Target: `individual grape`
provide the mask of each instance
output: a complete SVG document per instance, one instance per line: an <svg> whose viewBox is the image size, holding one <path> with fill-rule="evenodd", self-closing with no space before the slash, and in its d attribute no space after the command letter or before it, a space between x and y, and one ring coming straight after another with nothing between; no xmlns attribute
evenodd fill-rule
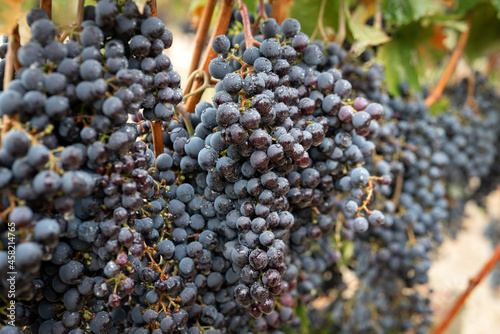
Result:
<svg viewBox="0 0 500 334"><path fill-rule="evenodd" d="M384 215L381 211L377 210L373 210L371 214L368 216L368 220L371 225L378 226L383 225L385 222L385 217Z"/></svg>
<svg viewBox="0 0 500 334"><path fill-rule="evenodd" d="M212 48L216 53L221 54L225 53L230 49L231 45L230 40L224 35L219 35L214 38L212 42Z"/></svg>
<svg viewBox="0 0 500 334"><path fill-rule="evenodd" d="M83 47L88 47L92 46L97 48L99 49L104 40L104 36L102 31L99 27L95 26L88 26L83 29L80 36L80 40L82 44Z"/></svg>
<svg viewBox="0 0 500 334"><path fill-rule="evenodd" d="M107 333L112 326L113 324L112 319L109 313L104 311L101 311L96 314L93 319L89 322L90 330L95 334L100 334Z"/></svg>
<svg viewBox="0 0 500 334"><path fill-rule="evenodd" d="M259 48L255 47L256 46L251 46L244 51L243 56L243 61L248 64L252 66L254 65L255 60L259 58L260 56L260 52Z"/></svg>
<svg viewBox="0 0 500 334"><path fill-rule="evenodd" d="M360 232L365 232L368 228L369 227L368 220L364 217L359 217L355 219L353 223L353 228L354 226L355 231Z"/></svg>
<svg viewBox="0 0 500 334"><path fill-rule="evenodd" d="M48 15L43 9L34 7L36 8L31 8L28 12L26 18L27 22L30 27L37 21L43 19L49 19Z"/></svg>
<svg viewBox="0 0 500 334"><path fill-rule="evenodd" d="M7 90L0 93L0 113L3 115L11 116L23 108L23 99L22 95L15 91L11 90Z"/></svg>
<svg viewBox="0 0 500 334"><path fill-rule="evenodd" d="M28 67L34 64L43 64L44 51L43 47L39 44L35 42L28 42L19 48L17 53L17 57L19 61L24 67Z"/></svg>
<svg viewBox="0 0 500 334"><path fill-rule="evenodd" d="M151 40L153 40L162 36L164 31L164 23L159 19L155 17L150 17L141 22L141 33L146 37Z"/></svg>
<svg viewBox="0 0 500 334"><path fill-rule="evenodd" d="M44 18L38 19L32 23L31 28L31 33L32 39L44 46L55 39L56 29L54 23L48 19L42 19Z"/></svg>
<svg viewBox="0 0 500 334"><path fill-rule="evenodd" d="M281 30L285 37L290 38L294 37L300 30L301 26L298 20L291 18L286 18L281 24Z"/></svg>
<svg viewBox="0 0 500 334"><path fill-rule="evenodd" d="M275 39L273 38L269 38L271 39L265 39L261 44L260 49L260 53L265 57L271 60L277 59L279 56L281 52L281 46L279 42Z"/></svg>
<svg viewBox="0 0 500 334"><path fill-rule="evenodd" d="M150 51L151 45L150 41L144 36L142 35L135 35L131 40L129 45L131 53L135 56L138 57L144 57L148 55Z"/></svg>
<svg viewBox="0 0 500 334"><path fill-rule="evenodd" d="M347 98L351 93L352 86L350 82L346 80L342 79L339 80L335 82L334 91L336 95L343 99Z"/></svg>
<svg viewBox="0 0 500 334"><path fill-rule="evenodd" d="M280 31L280 27L277 21L273 18L268 18L261 23L260 28L263 35L264 39L267 39L275 37Z"/></svg>
<svg viewBox="0 0 500 334"><path fill-rule="evenodd" d="M228 63L225 59L218 57L211 60L209 66L209 71L210 75L216 79L222 79L230 72L230 68Z"/></svg>

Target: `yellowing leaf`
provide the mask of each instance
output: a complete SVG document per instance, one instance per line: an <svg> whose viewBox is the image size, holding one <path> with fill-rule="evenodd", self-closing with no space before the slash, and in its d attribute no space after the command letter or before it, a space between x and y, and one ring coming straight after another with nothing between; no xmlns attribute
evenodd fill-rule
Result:
<svg viewBox="0 0 500 334"><path fill-rule="evenodd" d="M354 38L354 40L362 43L366 45L378 45L386 43L391 40L382 29L377 28L363 24L356 23L352 21L349 21L350 30Z"/></svg>
<svg viewBox="0 0 500 334"><path fill-rule="evenodd" d="M18 18L22 15L23 11L23 7L22 6L24 2L23 0L4 0L0 2L0 34L10 34L17 23Z"/></svg>
<svg viewBox="0 0 500 334"><path fill-rule="evenodd" d="M445 46L444 42L447 37L443 30L444 27L439 25L434 25L432 28L434 33L433 34L429 41L432 46L439 50L446 50L446 46Z"/></svg>

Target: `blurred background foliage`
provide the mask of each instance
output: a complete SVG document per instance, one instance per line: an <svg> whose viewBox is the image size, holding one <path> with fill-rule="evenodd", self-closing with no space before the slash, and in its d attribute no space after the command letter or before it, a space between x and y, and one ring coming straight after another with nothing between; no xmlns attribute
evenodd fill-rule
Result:
<svg viewBox="0 0 500 334"><path fill-rule="evenodd" d="M498 77L496 61L500 44L500 0L494 0L273 0L289 2L286 7L290 17L296 18L300 21L304 32L317 38L332 40L344 40L354 54L358 54L368 48L374 48L377 60L385 66L387 78L387 88L391 94L398 95L401 82L407 82L413 91L420 91L423 84L437 81L447 63L461 33L469 28L465 17L470 16L470 36L464 51L466 67L487 71L494 78ZM206 0L157 0L158 14L168 25L169 29L177 33L194 34ZM0 32L6 34L19 16L22 34L24 14L29 8L39 5L37 0L0 0ZM54 21L63 26L68 26L75 22L77 0L53 0ZM259 0L244 0L250 12L254 12ZM322 19L318 16L323 2L325 7ZM86 0L85 4L95 4L95 0ZM190 61L190 55L186 55L186 61ZM317 30L320 20L322 29ZM139 3L146 0L133 0Z"/></svg>

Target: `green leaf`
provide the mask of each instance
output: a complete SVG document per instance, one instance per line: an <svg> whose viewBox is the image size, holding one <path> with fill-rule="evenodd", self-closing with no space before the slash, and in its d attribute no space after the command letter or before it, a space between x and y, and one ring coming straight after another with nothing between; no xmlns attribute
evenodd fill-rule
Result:
<svg viewBox="0 0 500 334"><path fill-rule="evenodd" d="M353 36L354 40L362 43L367 46L370 45L375 46L373 45L378 45L389 42L391 37L388 37L382 29L378 29L374 27L356 23L349 19L348 24L350 29Z"/></svg>
<svg viewBox="0 0 500 334"><path fill-rule="evenodd" d="M316 25L317 24L321 1L315 0L303 0L299 1L294 1L290 8L290 17L293 17L299 20L301 24L301 31L309 35L313 32ZM341 0L336 0L334 1L330 0L326 2L325 9L325 14L323 18L323 23L325 27L332 27L337 31L340 6Z"/></svg>
<svg viewBox="0 0 500 334"><path fill-rule="evenodd" d="M473 12L471 20L471 30L464 52L467 58L471 61L487 54L487 52L493 48L500 46L500 23L497 10L490 4L477 7Z"/></svg>
<svg viewBox="0 0 500 334"><path fill-rule="evenodd" d="M450 100L449 96L443 95L441 98L430 107L430 111L431 115L436 116L437 116L448 111L450 107Z"/></svg>
<svg viewBox="0 0 500 334"><path fill-rule="evenodd" d="M408 82L413 89L420 90L420 85L418 79L417 71L415 66L411 65L412 51L408 45L405 45L404 41L398 40L394 40L380 47L378 56L385 69L386 75L386 81L388 92L394 96L399 96L399 84L404 81Z"/></svg>
<svg viewBox="0 0 500 334"><path fill-rule="evenodd" d="M500 19L500 0L491 0L492 5L496 8L497 12L497 17L499 17Z"/></svg>
<svg viewBox="0 0 500 334"><path fill-rule="evenodd" d="M352 257L354 253L354 243L350 241L351 242L346 242L342 245L341 249L341 253L342 259L345 264L347 264Z"/></svg>
<svg viewBox="0 0 500 334"><path fill-rule="evenodd" d="M296 309L297 316L301 319L301 329L300 333L304 334L308 334L310 330L309 329L310 320L309 319L306 306L300 302L299 302Z"/></svg>
<svg viewBox="0 0 500 334"><path fill-rule="evenodd" d="M415 92L420 90L419 74L420 74L418 65L421 60L417 51L419 47L424 45L424 42L428 41L433 34L432 26L423 27L420 21L401 26L394 34L391 41L381 46L377 55L378 59L385 68L386 76L386 82L389 93L395 96L399 96L399 84L406 81Z"/></svg>
<svg viewBox="0 0 500 334"><path fill-rule="evenodd" d="M479 4L483 4L488 2L491 0L456 0L455 3L455 12L458 13L463 14L467 12L469 10L479 5Z"/></svg>
<svg viewBox="0 0 500 334"><path fill-rule="evenodd" d="M384 18L389 22L399 25L412 22L417 20L431 12L437 9L437 5L431 0L384 0L382 6L382 10Z"/></svg>

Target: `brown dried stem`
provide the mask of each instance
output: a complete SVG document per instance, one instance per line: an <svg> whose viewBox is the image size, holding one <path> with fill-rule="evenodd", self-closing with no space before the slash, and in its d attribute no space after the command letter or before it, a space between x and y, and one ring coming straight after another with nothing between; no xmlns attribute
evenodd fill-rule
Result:
<svg viewBox="0 0 500 334"><path fill-rule="evenodd" d="M13 30L11 35L9 37L9 44L6 56L6 61L5 65L4 74L3 89L6 90L12 79L14 75L14 70L20 69L21 65L17 59L17 51L20 45L20 41L19 28L17 24ZM2 120L2 126L1 135L0 139L4 138L5 135L10 128L12 124L12 118L7 115L3 115ZM0 142L0 148L1 146L1 140Z"/></svg>
<svg viewBox="0 0 500 334"><path fill-rule="evenodd" d="M232 9L234 4L234 0L222 0L221 6L219 12L215 26L213 30L209 44L210 45L215 37L222 34L225 34L231 17ZM208 68L211 60L218 56L216 52L209 48L206 53L203 60L201 70L205 72L209 75ZM200 100L203 92L197 94L190 97L186 102L186 110L189 114L193 112L196 105ZM202 86L204 80L202 75L196 75L191 91L195 91Z"/></svg>
<svg viewBox="0 0 500 334"><path fill-rule="evenodd" d="M200 22L196 33L195 40L195 46L188 74L190 75L198 68L202 53L205 46L207 36L211 21L214 11L217 0L208 0L204 8ZM191 89L192 82L189 82L184 89L184 95L188 94Z"/></svg>
<svg viewBox="0 0 500 334"><path fill-rule="evenodd" d="M80 28L81 30L81 25L83 21L84 11L85 0L78 0L77 14L75 23L79 30Z"/></svg>
<svg viewBox="0 0 500 334"><path fill-rule="evenodd" d="M425 101L426 106L430 107L441 98L443 92L450 78L453 73L456 66L463 53L464 48L467 42L469 36L471 21L471 17L472 16L468 15L466 20L467 28L460 36L457 44L440 79Z"/></svg>
<svg viewBox="0 0 500 334"><path fill-rule="evenodd" d="M52 17L52 0L40 0L40 8L43 9L48 15L50 20Z"/></svg>
<svg viewBox="0 0 500 334"><path fill-rule="evenodd" d="M253 32L256 33L261 19L266 20L268 17L265 9L265 5L264 0L259 0L259 10L258 15L256 19L252 28L253 28Z"/></svg>
<svg viewBox="0 0 500 334"><path fill-rule="evenodd" d="M455 316L461 308L473 290L483 279L489 271L494 268L496 264L500 259L500 243L498 243L491 257L485 264L477 275L473 278L469 280L468 286L455 302L455 303L443 320L441 322L438 327L434 330L432 334L442 334L446 329Z"/></svg>
<svg viewBox="0 0 500 334"><path fill-rule="evenodd" d="M395 205L397 207L399 203L399 199L402 191L404 177L402 173L401 173L396 176L396 180L394 192L393 196L392 201Z"/></svg>
<svg viewBox="0 0 500 334"><path fill-rule="evenodd" d="M151 16L156 17L157 17L157 5L156 0L150 0L146 3L148 4L151 10Z"/></svg>
<svg viewBox="0 0 500 334"><path fill-rule="evenodd" d="M260 46L261 43L254 39L252 32L252 28L250 22L248 10L246 5L242 0L238 0L239 11L240 11L243 21L244 30L246 46L247 49L254 45Z"/></svg>
<svg viewBox="0 0 500 334"><path fill-rule="evenodd" d="M162 125L162 121L153 121L151 124L152 133L153 141L153 145L154 149L155 157L157 157L164 152L163 137L162 130L163 132ZM148 4L151 10L151 16L153 17L157 17L157 5L156 0L150 0L146 3Z"/></svg>

